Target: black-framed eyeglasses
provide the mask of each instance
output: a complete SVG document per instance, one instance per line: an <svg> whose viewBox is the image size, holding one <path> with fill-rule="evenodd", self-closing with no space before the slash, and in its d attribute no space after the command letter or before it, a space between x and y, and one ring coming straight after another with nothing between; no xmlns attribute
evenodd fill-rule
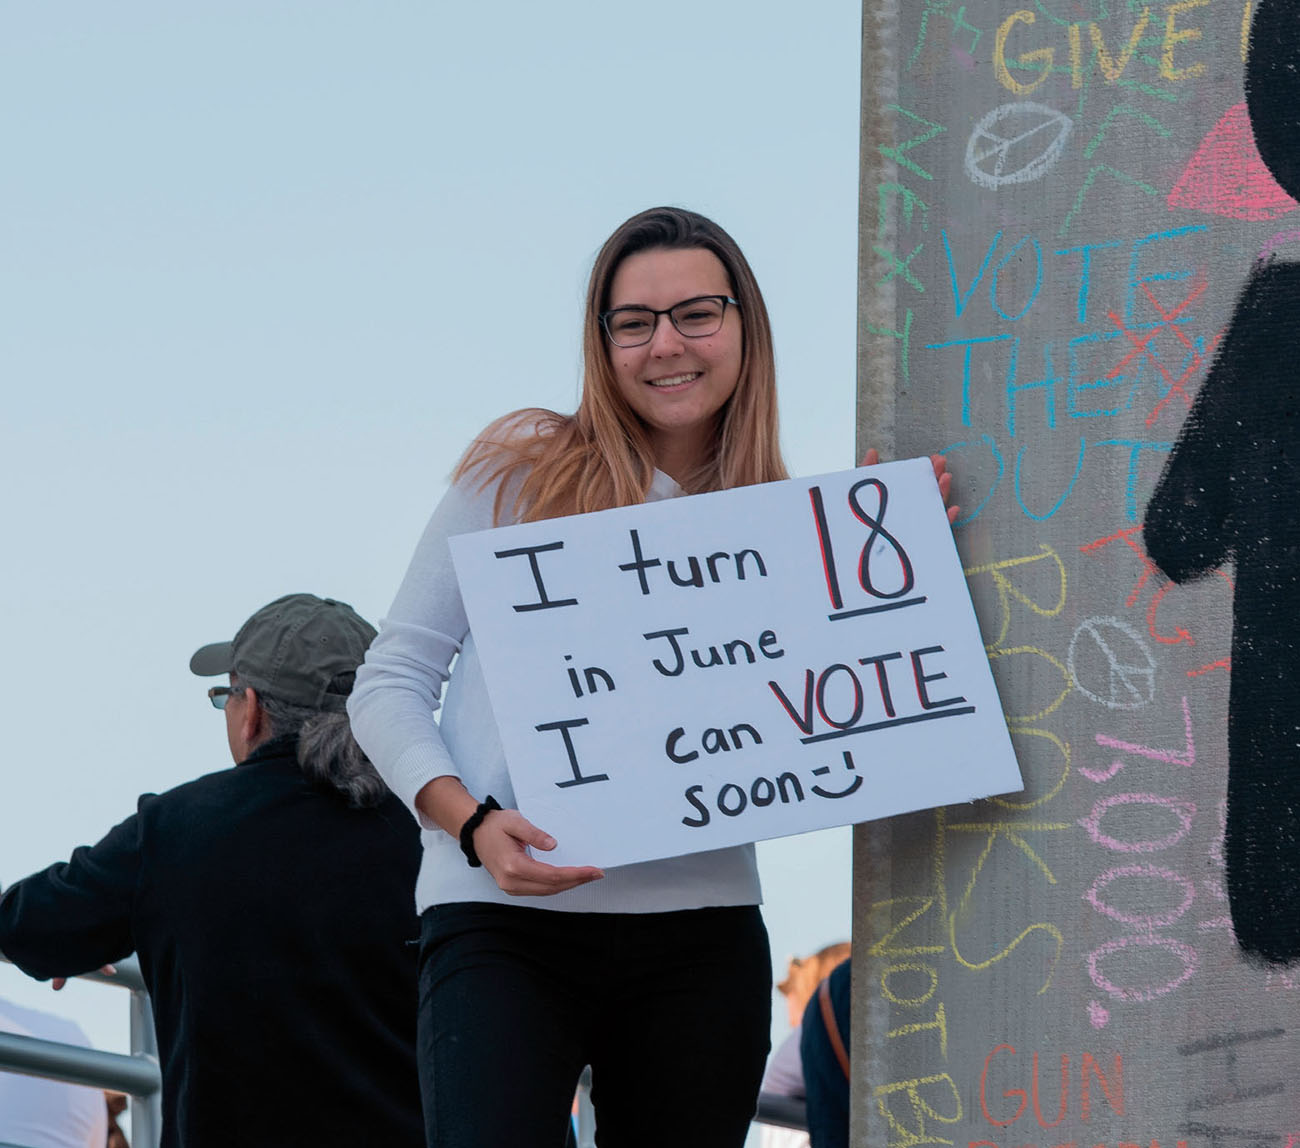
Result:
<svg viewBox="0 0 1300 1148"><path fill-rule="evenodd" d="M241 686L230 686L215 686L208 689L207 695L213 707L218 710L224 710L231 696L243 694L245 687Z"/></svg>
<svg viewBox="0 0 1300 1148"><path fill-rule="evenodd" d="M726 295L706 295L684 300L665 310L636 307L620 307L600 313L599 318L609 340L618 347L629 348L644 345L652 340L659 316L667 314L675 329L682 335L689 338L707 337L721 330L727 306L739 307L738 301Z"/></svg>

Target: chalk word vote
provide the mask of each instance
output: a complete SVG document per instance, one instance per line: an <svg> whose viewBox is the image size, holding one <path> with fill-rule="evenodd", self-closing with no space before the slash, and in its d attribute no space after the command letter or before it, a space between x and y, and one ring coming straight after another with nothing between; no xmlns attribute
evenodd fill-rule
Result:
<svg viewBox="0 0 1300 1148"><path fill-rule="evenodd" d="M903 662L904 652L894 651L857 658L858 665L871 668L874 673L861 673L847 663L835 663L817 672L805 668L801 699L798 690L788 690L775 680L768 683L777 701L801 734L800 742L806 744L940 718L975 713L975 709L961 694L935 700L930 693L930 684L947 678L947 673L925 664L925 658L945 652L943 646L937 645L907 651L911 685L921 708L919 713L899 714L888 668L891 662ZM867 699L872 693L872 714L867 713ZM879 711L885 716L865 721Z"/></svg>

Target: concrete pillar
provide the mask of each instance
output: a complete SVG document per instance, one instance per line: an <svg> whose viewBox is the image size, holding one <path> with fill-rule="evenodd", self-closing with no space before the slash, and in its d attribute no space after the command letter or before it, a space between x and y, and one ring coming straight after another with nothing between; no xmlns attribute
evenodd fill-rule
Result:
<svg viewBox="0 0 1300 1148"><path fill-rule="evenodd" d="M853 1132L854 1145L1210 1145L1300 1146L1300 716L1300 678L1292 664L1300 630L1300 209L1300 8L1283 0L1022 0L865 0L864 11L858 442L894 458L943 451L964 513L955 532L1026 784L1022 794L870 824L855 830Z"/></svg>

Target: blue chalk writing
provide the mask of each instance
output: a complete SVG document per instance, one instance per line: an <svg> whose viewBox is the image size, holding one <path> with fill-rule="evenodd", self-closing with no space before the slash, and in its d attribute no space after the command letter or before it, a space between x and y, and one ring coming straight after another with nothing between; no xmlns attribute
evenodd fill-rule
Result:
<svg viewBox="0 0 1300 1148"><path fill-rule="evenodd" d="M1013 322L1023 318L1033 305L1041 289L1043 278L1043 254L1041 245L1035 237L1027 235L1019 240L1002 258L994 268L990 280L990 300L994 309L1002 318ZM1001 271L1017 254L1026 243L1032 243L1036 264L1036 278L1033 288L1021 310L1014 315L1008 314L998 302L998 278Z"/></svg>
<svg viewBox="0 0 1300 1148"><path fill-rule="evenodd" d="M974 278L964 293L959 288L953 255L946 230L940 229L947 261L954 304L954 315L960 318L983 277L994 254L1002 235L1001 231L997 232L990 243L985 256Z"/></svg>
<svg viewBox="0 0 1300 1148"><path fill-rule="evenodd" d="M1041 378L1025 382L1016 381L1020 344L1020 338L1014 339L1006 376L1005 391L1007 410L1007 431L1013 438L1016 433L1016 419L1018 396L1023 391L1044 390L1046 425L1050 428L1055 428L1055 386L1063 380L1054 373L1052 358L1052 344L1046 341L1042 347L1045 375Z"/></svg>
<svg viewBox="0 0 1300 1148"><path fill-rule="evenodd" d="M1014 338L1006 333L1001 335L956 339L934 344L927 344L926 349L936 350L956 346L964 347L962 373L962 423L966 426L971 426L971 370L972 348L977 345L1003 342Z"/></svg>
<svg viewBox="0 0 1300 1148"><path fill-rule="evenodd" d="M1059 256L1078 254L1082 255L1079 276L1079 289L1077 299L1077 319L1082 326L1087 324L1087 309L1090 287L1092 260L1092 251L1118 247L1122 241L1117 239L1101 243L1089 244L1058 250L1053 253Z"/></svg>
<svg viewBox="0 0 1300 1148"><path fill-rule="evenodd" d="M1017 455L1014 478L1014 489L1017 500L1023 512L1029 517L1037 521L1043 521L1054 516L1064 504L1072 491L1081 473L1086 451L1086 440L1080 436L1078 458L1072 475L1067 486L1054 505L1046 512L1041 514L1030 510L1024 500L1022 488L1023 461L1027 447L1022 445Z"/></svg>

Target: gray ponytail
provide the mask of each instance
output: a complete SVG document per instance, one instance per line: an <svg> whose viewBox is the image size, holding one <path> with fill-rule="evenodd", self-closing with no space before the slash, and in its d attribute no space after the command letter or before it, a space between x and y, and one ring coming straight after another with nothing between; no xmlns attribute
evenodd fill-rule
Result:
<svg viewBox="0 0 1300 1148"><path fill-rule="evenodd" d="M297 754L300 769L309 780L332 788L341 794L353 808L377 807L390 792L353 737L347 714L315 710L260 694L258 699L267 715L273 737L296 734L298 739ZM344 696L350 691L354 674L348 673L337 676L331 684L334 692Z"/></svg>

